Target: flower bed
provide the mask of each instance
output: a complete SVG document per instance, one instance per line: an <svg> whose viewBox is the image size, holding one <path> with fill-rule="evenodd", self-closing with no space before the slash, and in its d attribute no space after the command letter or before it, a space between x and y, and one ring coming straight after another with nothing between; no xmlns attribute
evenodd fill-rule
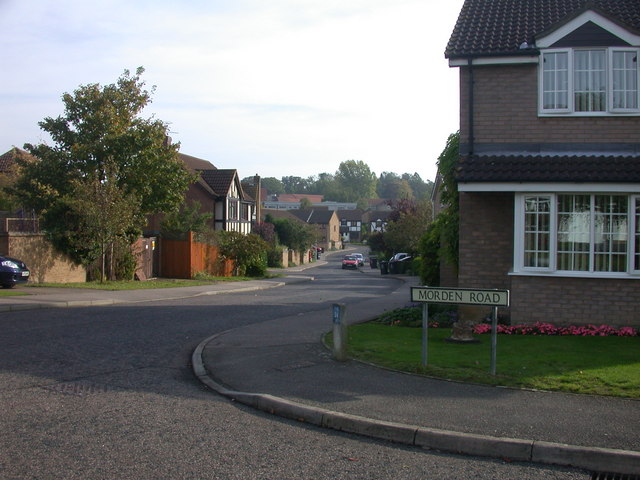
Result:
<svg viewBox="0 0 640 480"><path fill-rule="evenodd" d="M639 331L631 327L627 327L615 328L607 325L563 326L556 326L551 324L538 322L530 325L517 325L511 326L499 324L497 327L497 333L511 335L563 335L586 336L639 336ZM474 325L474 334L480 334L491 333L491 325L486 323Z"/></svg>

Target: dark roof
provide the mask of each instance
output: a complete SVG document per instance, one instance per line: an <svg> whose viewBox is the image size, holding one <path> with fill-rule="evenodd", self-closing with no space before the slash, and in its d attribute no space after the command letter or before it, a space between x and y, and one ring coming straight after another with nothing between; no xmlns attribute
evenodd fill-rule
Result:
<svg viewBox="0 0 640 480"><path fill-rule="evenodd" d="M352 210L337 210L337 214L340 220L355 221L361 221L363 216L363 210L359 209L354 209Z"/></svg>
<svg viewBox="0 0 640 480"><path fill-rule="evenodd" d="M531 50L521 50L520 46L524 41L533 44L536 37L564 23L583 11L593 10L630 30L640 31L640 1L636 0L465 0L458 19L445 51L445 57L450 58L487 55L515 54L531 54Z"/></svg>
<svg viewBox="0 0 640 480"><path fill-rule="evenodd" d="M332 217L334 213L334 211L323 209L298 209L294 210L288 210L291 214L304 221L311 224L328 224Z"/></svg>
<svg viewBox="0 0 640 480"><path fill-rule="evenodd" d="M216 169L216 167L209 161L192 156L181 153L178 153L178 157L185 163L189 170L193 172L199 170L203 170Z"/></svg>
<svg viewBox="0 0 640 480"><path fill-rule="evenodd" d="M17 147L13 147L13 148L0 156L0 172L9 172L16 162L16 158L20 157L29 160L36 160L33 156L27 152Z"/></svg>
<svg viewBox="0 0 640 480"><path fill-rule="evenodd" d="M275 219L279 219L283 218L291 220L302 223L307 223L291 213L291 210L275 209L261 209L261 215L263 222L268 214Z"/></svg>
<svg viewBox="0 0 640 480"><path fill-rule="evenodd" d="M246 199L255 201L257 196L257 186L250 184L246 183L242 183L242 188L245 194Z"/></svg>
<svg viewBox="0 0 640 480"><path fill-rule="evenodd" d="M522 156L474 155L460 158L456 175L458 182L596 182L600 183L619 182L627 183L632 182L640 182L640 156L582 155L568 155L546 156L538 155Z"/></svg>
<svg viewBox="0 0 640 480"><path fill-rule="evenodd" d="M236 177L237 173L236 169L217 169L213 170L200 170L201 177L218 196L226 196L230 190L235 177Z"/></svg>

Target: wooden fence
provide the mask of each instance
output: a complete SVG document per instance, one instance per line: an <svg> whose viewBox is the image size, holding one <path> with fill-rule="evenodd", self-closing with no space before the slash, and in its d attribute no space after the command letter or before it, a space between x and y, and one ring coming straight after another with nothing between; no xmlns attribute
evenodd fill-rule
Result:
<svg viewBox="0 0 640 480"><path fill-rule="evenodd" d="M211 245L201 243L193 241L193 234L189 233L188 240L173 240L161 239L160 244L160 276L167 278L193 278L197 273L201 272L216 276L223 276L228 277L232 276L234 266L234 262L230 260L222 260L219 256L219 252L218 247Z"/></svg>

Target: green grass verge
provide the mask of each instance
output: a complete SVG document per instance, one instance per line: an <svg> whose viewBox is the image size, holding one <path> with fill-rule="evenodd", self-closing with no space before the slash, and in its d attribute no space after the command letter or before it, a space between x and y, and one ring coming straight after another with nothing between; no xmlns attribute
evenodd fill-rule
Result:
<svg viewBox="0 0 640 480"><path fill-rule="evenodd" d="M255 278L245 277L208 277L201 279L156 279L144 281L118 281L96 282L60 283L31 283L24 286L31 288L51 287L60 288L78 288L108 290L125 290L148 289L186 287L213 284L223 282L240 282L250 280L255 280Z"/></svg>
<svg viewBox="0 0 640 480"><path fill-rule="evenodd" d="M16 296L27 295L27 293L21 291L17 291L12 289L0 289L0 297L7 296Z"/></svg>
<svg viewBox="0 0 640 480"><path fill-rule="evenodd" d="M422 329L391 326L374 323L349 326L348 339L348 352L351 357L393 369L448 379L493 385L636 398L640 398L640 337L524 336L498 335L497 346L496 376L489 374L491 359L491 335L479 335L481 343L464 345L444 342L452 334L449 328L429 329L428 356L428 366L422 367Z"/></svg>

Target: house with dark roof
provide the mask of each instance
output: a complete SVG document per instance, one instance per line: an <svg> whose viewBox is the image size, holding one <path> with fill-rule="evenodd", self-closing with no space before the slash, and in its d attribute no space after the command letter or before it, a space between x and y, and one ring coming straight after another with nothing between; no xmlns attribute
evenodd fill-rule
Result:
<svg viewBox="0 0 640 480"><path fill-rule="evenodd" d="M640 2L636 0L466 0L444 53L451 67L460 69L460 146L456 176L459 192L459 265L456 281L458 287L510 289L511 297L510 315L512 322L603 323L638 326L640 297L640 61Z"/></svg>
<svg viewBox="0 0 640 480"><path fill-rule="evenodd" d="M200 204L201 213L210 213L214 216L209 225L215 230L236 231L246 234L251 233L253 224L256 218L256 202L254 198L244 191L237 170L233 169L218 169L209 161L181 153L178 153L179 157L190 172L197 175L197 180L190 185L185 195L185 202L190 203L196 201ZM160 217L156 215L149 220L146 234L159 231Z"/></svg>
<svg viewBox="0 0 640 480"><path fill-rule="evenodd" d="M340 232L343 242L359 242L362 237L363 216L364 214L363 210L359 209L352 209L348 210L338 210L337 212L340 223Z"/></svg>
<svg viewBox="0 0 640 480"><path fill-rule="evenodd" d="M336 211L332 210L311 208L307 209L289 210L288 213L313 226L316 230L316 235L317 245L326 250L338 248L342 248L342 243L340 235L340 222Z"/></svg>

